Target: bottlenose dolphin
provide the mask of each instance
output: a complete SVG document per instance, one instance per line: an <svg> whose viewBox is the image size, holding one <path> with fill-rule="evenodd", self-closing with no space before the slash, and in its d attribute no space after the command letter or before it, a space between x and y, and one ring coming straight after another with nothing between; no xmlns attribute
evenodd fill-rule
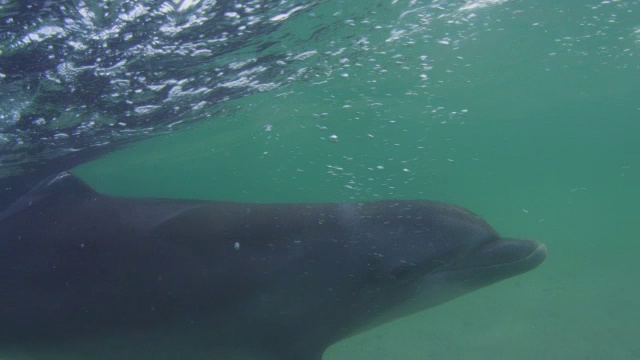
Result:
<svg viewBox="0 0 640 360"><path fill-rule="evenodd" d="M100 339L110 339L110 345L85 350L85 358L98 359L193 359L318 360L329 345L359 332L442 303L479 288L535 268L546 258L546 247L537 241L501 237L489 224L471 212L452 205L428 201L381 201L357 203L263 204L167 199L113 197L99 194L73 174L65 172L42 182L0 214L0 349L51 344L98 343Z"/></svg>

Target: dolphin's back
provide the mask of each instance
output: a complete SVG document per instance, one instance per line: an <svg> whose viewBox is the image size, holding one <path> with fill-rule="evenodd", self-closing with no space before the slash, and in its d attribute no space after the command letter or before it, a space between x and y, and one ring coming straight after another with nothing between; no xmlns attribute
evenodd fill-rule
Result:
<svg viewBox="0 0 640 360"><path fill-rule="evenodd" d="M148 234L157 226L186 211L201 206L201 202L143 200L133 201L100 195L78 178L67 172L43 181L0 214L0 318L3 324L0 328L0 341L19 340L53 339L80 335L99 330L124 326L131 327L143 327L152 325L171 314L162 312L161 302L169 304L172 299L159 297L152 273L161 267L162 253L149 246Z"/></svg>
<svg viewBox="0 0 640 360"><path fill-rule="evenodd" d="M287 204L268 206L221 202L113 197L99 194L74 175L64 173L45 180L0 214L0 320L0 344L54 342L121 332L144 331L168 327L203 338L195 343L274 349L304 354L302 358L313 357L326 345L327 338L308 336L297 351L291 339L307 325L298 318L306 315L313 302L296 299L318 291L316 283L302 281L302 276L312 268L312 278L321 279L328 286L339 286L331 275L319 270L323 259L338 255L335 242L325 242L327 247L309 245L311 240L323 242L327 235L339 240L345 238L343 218L332 213L335 205L327 204L324 212L313 206ZM322 233L317 230L325 224L333 228ZM294 314L292 322L282 315L287 312Z"/></svg>

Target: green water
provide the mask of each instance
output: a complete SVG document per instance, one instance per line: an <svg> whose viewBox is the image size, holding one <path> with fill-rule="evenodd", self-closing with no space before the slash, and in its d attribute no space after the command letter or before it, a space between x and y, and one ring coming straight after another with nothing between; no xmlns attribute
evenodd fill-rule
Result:
<svg viewBox="0 0 640 360"><path fill-rule="evenodd" d="M390 198L425 198L457 203L482 215L503 234L539 239L548 245L549 257L539 269L411 317L403 319L331 346L324 359L640 359L640 313L637 300L640 296L637 276L640 272L637 204L640 194L640 7L637 2L592 2L566 1L562 6L552 2L540 2L535 6L520 2L479 11L472 21L451 24L434 22L399 40L389 41L390 28L377 31L363 25L341 30L340 39L367 35L371 49L347 60L333 73L218 105L226 113L169 135L137 144L74 170L102 192L118 195L218 199L257 202L351 201ZM376 19L399 28L414 29L416 18L390 10L376 15ZM322 56L326 41L305 45L321 51L317 59L339 65L341 56ZM304 35L305 23L303 19L289 25ZM436 41L448 35L453 40L448 45Z"/></svg>

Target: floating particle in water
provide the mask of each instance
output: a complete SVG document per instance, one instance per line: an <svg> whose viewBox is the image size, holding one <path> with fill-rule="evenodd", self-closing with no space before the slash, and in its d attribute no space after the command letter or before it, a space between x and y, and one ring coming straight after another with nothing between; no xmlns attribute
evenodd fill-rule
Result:
<svg viewBox="0 0 640 360"><path fill-rule="evenodd" d="M234 248L235 250L239 250L240 248L240 244L239 242L235 242L234 244Z"/></svg>
<svg viewBox="0 0 640 360"><path fill-rule="evenodd" d="M272 131L272 125L270 124L266 124L263 129L264 129L265 132L269 132Z"/></svg>
<svg viewBox="0 0 640 360"><path fill-rule="evenodd" d="M579 188L574 188L570 189L570 192L574 192L583 190L587 190L589 188L583 187L577 187Z"/></svg>

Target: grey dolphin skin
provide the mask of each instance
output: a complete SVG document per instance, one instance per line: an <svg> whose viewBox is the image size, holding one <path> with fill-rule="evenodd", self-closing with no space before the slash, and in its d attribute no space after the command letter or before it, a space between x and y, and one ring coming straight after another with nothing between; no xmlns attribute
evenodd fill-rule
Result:
<svg viewBox="0 0 640 360"><path fill-rule="evenodd" d="M477 215L456 206L428 201L382 201L358 203L262 204L102 196L72 174L66 172L44 181L0 214L0 354L5 349L54 347L60 351L78 351L83 359L198 359L319 360L327 346L364 330L437 305L474 290L535 268L546 258L546 247L537 241L502 237Z"/></svg>

